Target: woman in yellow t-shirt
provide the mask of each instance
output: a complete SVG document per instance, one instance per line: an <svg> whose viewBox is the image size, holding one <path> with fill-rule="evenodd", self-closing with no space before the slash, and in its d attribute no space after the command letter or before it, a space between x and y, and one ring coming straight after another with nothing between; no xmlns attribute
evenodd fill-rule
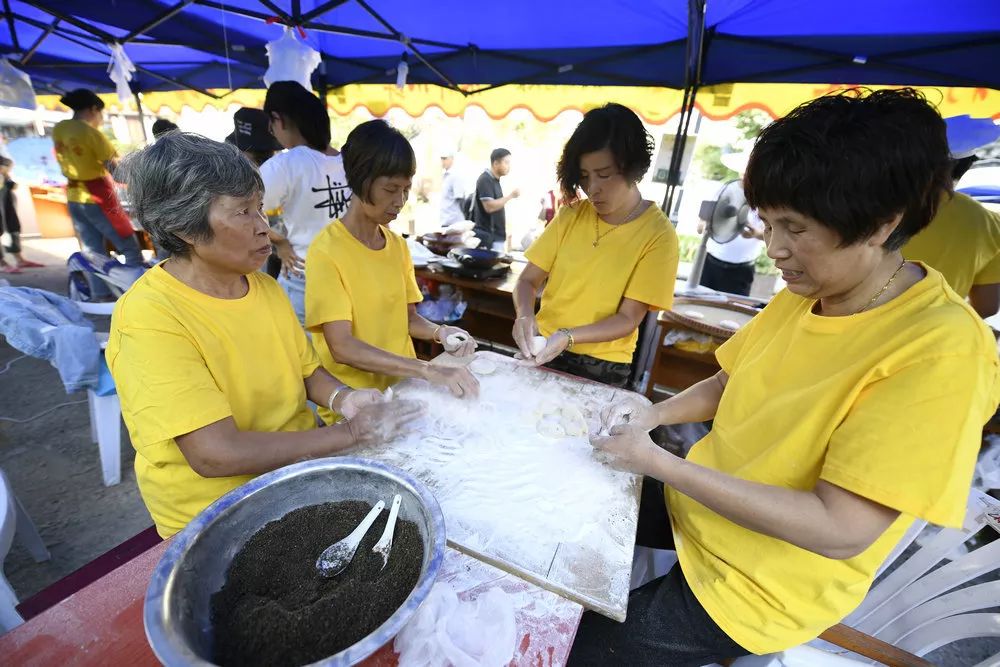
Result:
<svg viewBox="0 0 1000 667"><path fill-rule="evenodd" d="M876 573L916 517L946 527L961 527L983 426L1000 399L996 344L984 324L933 268L904 260L900 248L930 222L942 193L949 189L946 129L936 110L912 89L826 96L801 106L761 131L743 180L747 199L764 223L767 248L789 287L716 352L722 372L649 409L616 405L605 417L613 435L593 441L619 467L645 475L637 542L645 546L676 549L680 567L632 592L624 625L585 615L569 663L600 664L605 657L627 665L633 656L663 664L705 664L747 653L770 653L809 641L847 616L864 598ZM654 426L714 419L712 429L683 460L654 445L646 432Z"/></svg>
<svg viewBox="0 0 1000 667"><path fill-rule="evenodd" d="M75 230L84 249L90 253L105 254L105 241L110 242L130 265L141 265L143 260L131 223L120 204L109 171L115 167L116 150L99 129L103 124L104 102L90 89L77 89L60 98L60 102L73 110L73 117L55 124L52 134L55 153L62 172L67 179L68 208ZM93 277L90 281L93 300L111 300L111 293L101 279Z"/></svg>
<svg viewBox="0 0 1000 667"><path fill-rule="evenodd" d="M654 143L637 115L625 106L611 104L588 112L565 146L556 171L564 194L573 204L563 207L525 254L529 262L517 281L513 296L517 317L512 334L525 360L619 387L626 385L640 325L648 312L671 308L678 260L678 241L672 224L654 203L643 199L637 185L649 167ZM545 348L536 354L531 341L538 333L548 338ZM541 306L536 316L535 301L544 284ZM588 195L585 201L576 197L580 188Z"/></svg>
<svg viewBox="0 0 1000 667"><path fill-rule="evenodd" d="M255 476L306 458L329 456L356 444L372 444L392 439L419 410L412 402L384 403L376 392L351 390L322 368L284 293L273 279L259 271L270 252L267 221L262 210L263 185L257 170L235 147L191 134L173 132L159 138L155 144L127 157L123 166L134 213L158 245L172 256L144 274L116 304L106 356L121 401L122 413L136 451L135 466L139 489L162 537L174 534L212 502ZM318 430L306 398L349 417L345 423Z"/></svg>
<svg viewBox="0 0 1000 667"><path fill-rule="evenodd" d="M467 369L438 366L416 359L411 337L441 343L448 352L464 357L476 349L473 337L457 327L436 325L417 314L416 305L421 299L410 254L404 239L387 228L407 200L416 168L414 152L405 137L383 120L374 120L358 125L349 135L342 151L347 181L353 194L346 214L325 227L310 243L306 264L306 329L311 332L322 365L352 387L384 390L400 378L417 377L449 388L456 397L471 397L478 395L478 383ZM320 416L329 423L336 419L336 412L320 408Z"/></svg>

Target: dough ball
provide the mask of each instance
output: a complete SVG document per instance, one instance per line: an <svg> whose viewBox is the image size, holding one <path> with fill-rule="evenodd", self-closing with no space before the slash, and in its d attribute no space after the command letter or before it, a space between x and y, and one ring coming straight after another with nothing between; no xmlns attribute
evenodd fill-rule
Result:
<svg viewBox="0 0 1000 667"><path fill-rule="evenodd" d="M560 421L567 436L574 437L581 437L587 435L589 431L586 420L580 410L573 406L563 406L560 411Z"/></svg>
<svg viewBox="0 0 1000 667"><path fill-rule="evenodd" d="M540 435L548 438L557 439L565 437L566 433L565 429L558 419L547 416L540 419L537 423L537 430Z"/></svg>
<svg viewBox="0 0 1000 667"><path fill-rule="evenodd" d="M546 337L542 336L534 336L530 342L530 348L533 355L537 355L541 353L547 345L547 341Z"/></svg>
<svg viewBox="0 0 1000 667"><path fill-rule="evenodd" d="M696 310L686 310L682 312L682 315L691 319L700 320L704 319L705 315L701 312Z"/></svg>
<svg viewBox="0 0 1000 667"><path fill-rule="evenodd" d="M497 371L497 364L491 360L477 357L469 363L468 368L471 372L477 375L490 375Z"/></svg>
<svg viewBox="0 0 1000 667"><path fill-rule="evenodd" d="M719 321L719 326L723 328L728 329L735 331L740 328L740 324L732 320L727 319Z"/></svg>
<svg viewBox="0 0 1000 667"><path fill-rule="evenodd" d="M468 339L465 334L458 333L454 333L446 337L445 341L447 345L452 347L460 345Z"/></svg>
<svg viewBox="0 0 1000 667"><path fill-rule="evenodd" d="M537 421L537 430L540 435L549 438L558 439L568 437L584 437L590 432L586 421L579 409L571 405L546 404L536 411Z"/></svg>

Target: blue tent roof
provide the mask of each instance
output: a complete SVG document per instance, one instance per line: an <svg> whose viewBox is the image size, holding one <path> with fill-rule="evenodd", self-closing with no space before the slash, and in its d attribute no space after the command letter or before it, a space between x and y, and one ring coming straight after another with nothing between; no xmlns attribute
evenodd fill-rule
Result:
<svg viewBox="0 0 1000 667"><path fill-rule="evenodd" d="M402 52L409 50L410 83L502 85L508 83L685 86L686 46L700 36L687 20L692 4L679 0L505 0L499 3L470 0L232 0L4 0L7 30L0 29L0 50L32 76L38 90L55 92L83 86L107 91L113 87L106 73L109 42L120 41L139 70L133 84L137 91L258 87L267 62L263 46L281 33L268 19L303 26L309 42L323 54L325 74L314 75L317 86L391 82ZM1000 3L995 0L842 0L834 4L809 0L712 0L704 19L704 54L699 78L702 85L736 81L937 85L1000 88Z"/></svg>

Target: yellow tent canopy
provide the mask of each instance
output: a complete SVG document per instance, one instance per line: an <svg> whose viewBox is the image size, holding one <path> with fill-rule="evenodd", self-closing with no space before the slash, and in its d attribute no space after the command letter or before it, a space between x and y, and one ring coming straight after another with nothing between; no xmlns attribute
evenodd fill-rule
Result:
<svg viewBox="0 0 1000 667"><path fill-rule="evenodd" d="M374 116L383 116L390 108L399 108L415 118L434 106L450 117L460 117L468 106L478 106L492 118L501 119L515 109L528 109L538 120L547 121L567 110L585 111L612 101L629 106L650 123L662 124L679 112L683 93L677 89L632 87L510 85L467 96L443 87L428 85L408 85L402 91L391 85L357 84L331 90L327 98L329 109L335 114L346 115L358 107L366 107ZM774 117L783 116L800 103L821 95L851 87L842 85L780 84L739 84L718 85L700 89L697 99L698 110L710 119L721 120L747 109L759 109ZM185 105L199 112L208 106L223 110L233 106L262 107L265 91L256 89L239 89L228 94L223 90L211 91L223 97L218 100L193 91L154 92L143 94L143 104L154 115L165 107L178 114ZM976 117L1000 118L1000 91L985 88L929 87L920 89L945 117L966 114ZM47 109L60 109L57 96L38 96L39 103ZM121 110L122 106L114 94L101 95L111 112Z"/></svg>

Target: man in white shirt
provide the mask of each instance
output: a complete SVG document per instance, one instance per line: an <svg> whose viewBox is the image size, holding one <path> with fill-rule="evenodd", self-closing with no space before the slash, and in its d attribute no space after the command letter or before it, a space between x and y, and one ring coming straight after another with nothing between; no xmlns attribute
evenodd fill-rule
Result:
<svg viewBox="0 0 1000 667"><path fill-rule="evenodd" d="M465 196L465 189L455 166L455 152L449 151L441 155L441 163L444 170L440 203L440 217L442 228L458 222L462 222L466 219L462 206Z"/></svg>
<svg viewBox="0 0 1000 667"><path fill-rule="evenodd" d="M305 287L304 268L308 247L320 230L346 212L351 195L340 154L330 146L331 133L328 112L320 100L296 82L280 81L272 84L265 97L264 110L269 115L271 132L287 150L274 156L262 165L260 169L265 188L263 204L267 212L281 207L285 234L272 230L271 239L282 262L282 274L278 280L288 295L301 323L305 320L304 291Z"/></svg>
<svg viewBox="0 0 1000 667"><path fill-rule="evenodd" d="M756 212L751 210L747 224L734 239L722 245L709 237L707 244L707 253L700 284L719 291L745 296L749 296L756 271L755 264L764 245L762 226ZM698 227L702 228L704 223L700 222Z"/></svg>

